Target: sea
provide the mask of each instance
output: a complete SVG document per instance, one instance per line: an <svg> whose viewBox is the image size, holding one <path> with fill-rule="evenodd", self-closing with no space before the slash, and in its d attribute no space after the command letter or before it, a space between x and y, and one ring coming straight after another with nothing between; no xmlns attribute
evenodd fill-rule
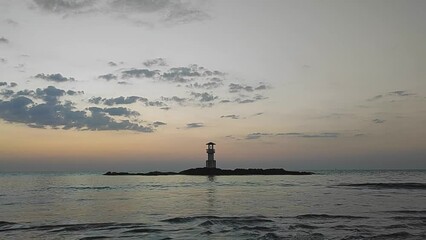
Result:
<svg viewBox="0 0 426 240"><path fill-rule="evenodd" d="M180 176L104 176L100 173L0 173L0 239L187 239L382 239L426 239L426 170L409 170L339 171L314 171L316 175L294 176Z"/></svg>

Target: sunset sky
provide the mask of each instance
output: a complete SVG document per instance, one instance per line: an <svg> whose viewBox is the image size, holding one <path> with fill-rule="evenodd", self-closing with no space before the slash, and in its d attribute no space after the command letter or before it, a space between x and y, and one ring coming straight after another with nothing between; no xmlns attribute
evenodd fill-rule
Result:
<svg viewBox="0 0 426 240"><path fill-rule="evenodd" d="M218 168L278 167L293 170L313 169L426 168L426 1L364 0L227 1L117 0L26 0L18 1L0 0L0 171L48 171L105 170L124 171L181 170L192 167L203 167L206 159L205 142L216 141Z"/></svg>

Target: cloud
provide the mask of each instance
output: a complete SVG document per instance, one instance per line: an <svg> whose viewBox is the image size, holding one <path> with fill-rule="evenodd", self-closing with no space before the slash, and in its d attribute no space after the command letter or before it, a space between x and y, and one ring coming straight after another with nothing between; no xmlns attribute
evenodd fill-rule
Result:
<svg viewBox="0 0 426 240"><path fill-rule="evenodd" d="M336 113L331 113L314 117L316 119L337 119L346 118L351 117L349 118L354 118L355 114L351 113L342 113L334 112Z"/></svg>
<svg viewBox="0 0 426 240"><path fill-rule="evenodd" d="M260 83L260 85L256 87L251 86L243 84L234 83L230 83L228 87L229 87L229 92L232 93L238 93L243 91L248 92L250 92L264 90L271 88L270 86L263 83Z"/></svg>
<svg viewBox="0 0 426 240"><path fill-rule="evenodd" d="M61 73L51 74L46 74L42 73L34 76L36 78L42 79L47 81L58 82L58 83L61 82L75 81L76 80L72 77L65 77L60 74Z"/></svg>
<svg viewBox="0 0 426 240"><path fill-rule="evenodd" d="M369 99L366 100L369 101L375 101L381 99L385 97L402 97L413 96L417 95L415 93L411 93L407 91L403 90L399 90L395 91L389 92L387 94L383 94L377 95Z"/></svg>
<svg viewBox="0 0 426 240"><path fill-rule="evenodd" d="M378 118L374 119L373 118L372 122L377 124L381 124L385 122L387 120L377 119Z"/></svg>
<svg viewBox="0 0 426 240"><path fill-rule="evenodd" d="M111 98L93 97L89 99L89 103L98 104L102 104L110 106L116 105L120 105L131 104L138 102L142 102L147 106L152 106L161 107L166 105L166 104L160 101L150 101L146 98L137 96L128 96L130 97L119 96L121 97Z"/></svg>
<svg viewBox="0 0 426 240"><path fill-rule="evenodd" d="M186 23L194 21L201 21L209 18L210 16L206 13L205 12L198 9L192 8L190 7L188 3L184 4L185 3L181 4L175 4L175 5L168 13L165 19L163 19L167 22Z"/></svg>
<svg viewBox="0 0 426 240"><path fill-rule="evenodd" d="M407 92L407 91L398 90L398 91L389 92L388 95L392 96L396 96L403 97L408 96L415 95L415 94Z"/></svg>
<svg viewBox="0 0 426 240"><path fill-rule="evenodd" d="M303 133L295 132L290 132L288 133L277 133L276 136L301 136L305 135Z"/></svg>
<svg viewBox="0 0 426 240"><path fill-rule="evenodd" d="M116 0L112 2L111 6L119 11L126 12L130 12L134 11L139 12L146 13L159 11L170 6L171 5L173 1L167 0L154 0L156 1L150 0Z"/></svg>
<svg viewBox="0 0 426 240"><path fill-rule="evenodd" d="M201 93L191 92L190 95L194 97L200 101L201 102L210 102L215 100L219 98L218 97L213 95L206 92Z"/></svg>
<svg viewBox="0 0 426 240"><path fill-rule="evenodd" d="M222 77L226 74L215 70L213 71L197 65L198 64L193 64L187 67L173 67L166 70L165 72L161 73L161 80L176 83L185 83L197 80L211 82L209 83L196 83L193 85L186 85L189 87L194 87L203 88L214 87L215 85L220 86L223 80Z"/></svg>
<svg viewBox="0 0 426 240"><path fill-rule="evenodd" d="M108 62L108 65L112 67L114 67L118 65L118 64L112 61Z"/></svg>
<svg viewBox="0 0 426 240"><path fill-rule="evenodd" d="M235 102L241 104L251 103L262 100L267 99L267 98L259 94L256 94L254 97L250 98L248 98L245 96L238 98L237 98L232 102Z"/></svg>
<svg viewBox="0 0 426 240"><path fill-rule="evenodd" d="M121 69L119 74L111 73L98 76L98 78L108 80L124 80L117 83L122 84L130 84L125 80L130 78L149 79L153 83L165 82L177 84L176 87L185 87L191 89L215 89L223 86L226 79L226 73L216 70L211 70L202 66L195 64L183 67L169 67L164 58L156 58L147 60L143 64L148 68L137 68ZM226 96L224 91L216 91L222 95L214 95L213 93L201 90L197 91L189 91L187 97L176 97L178 96L168 97L163 96L157 101L140 100L147 106L152 106L165 107L164 110L171 109L166 106L166 102L173 102L183 106L211 107L218 103L234 103L243 104L256 102L268 98L258 93L271 87L268 84L260 82L256 88L251 86L235 83L229 85L231 93L238 93L237 96L232 95L227 99L221 99ZM113 105L119 103L114 103L114 99L109 100L102 98L94 98L90 100L91 103L100 104ZM163 66L157 70L150 67Z"/></svg>
<svg viewBox="0 0 426 240"><path fill-rule="evenodd" d="M240 118L239 115L231 114L233 115L223 115L219 118L226 118L235 119L239 119Z"/></svg>
<svg viewBox="0 0 426 240"><path fill-rule="evenodd" d="M161 97L161 100L171 102L175 102L181 104L187 101L187 98L182 98L175 96L171 96L173 97Z"/></svg>
<svg viewBox="0 0 426 240"><path fill-rule="evenodd" d="M144 13L156 13L161 14L160 22L173 23L186 23L196 21L201 21L209 18L209 15L197 7L194 2L174 0L155 0L157 1L149 0L116 0L112 2L111 7L121 12Z"/></svg>
<svg viewBox="0 0 426 240"><path fill-rule="evenodd" d="M251 133L246 135L245 139L248 140L254 140L259 139L263 137L277 137L281 136L288 137L309 138L336 138L341 136L341 134L336 132L332 132L312 133L302 133L298 132L278 133L274 133L254 132L256 133Z"/></svg>
<svg viewBox="0 0 426 240"><path fill-rule="evenodd" d="M66 93L71 96L84 94L84 91L78 91L68 90Z"/></svg>
<svg viewBox="0 0 426 240"><path fill-rule="evenodd" d="M336 138L340 136L340 133L330 132L324 132L326 133L312 134L303 134L298 137L309 138Z"/></svg>
<svg viewBox="0 0 426 240"><path fill-rule="evenodd" d="M146 107L147 106L151 106L160 107L167 105L166 104L160 101L149 101L145 102Z"/></svg>
<svg viewBox="0 0 426 240"><path fill-rule="evenodd" d="M148 69L132 69L128 70L122 71L122 78L126 78L124 79L131 78L151 78L155 77L158 73L159 72L158 70L154 70L152 71Z"/></svg>
<svg viewBox="0 0 426 240"><path fill-rule="evenodd" d="M260 85L254 88L254 90L265 90L270 88L270 86L263 84Z"/></svg>
<svg viewBox="0 0 426 240"><path fill-rule="evenodd" d="M48 86L47 88L41 89L43 88L38 88L34 91L35 90L29 90L27 89L18 91L16 93L11 90L8 90L8 92L1 92L0 95L1 95L8 98L9 97L15 97L24 96L42 100L46 102L58 102L60 97L68 95L71 96L83 94L85 93L82 91L76 91L70 90L66 91L61 89L59 89L53 86Z"/></svg>
<svg viewBox="0 0 426 240"><path fill-rule="evenodd" d="M160 121L156 121L151 124L155 127L167 125L166 123Z"/></svg>
<svg viewBox="0 0 426 240"><path fill-rule="evenodd" d="M25 64L19 64L13 67L18 70L20 72L25 72Z"/></svg>
<svg viewBox="0 0 426 240"><path fill-rule="evenodd" d="M0 58L0 63L4 63L3 64L7 63L7 60L4 58Z"/></svg>
<svg viewBox="0 0 426 240"><path fill-rule="evenodd" d="M121 96L116 98L103 99L103 103L110 106L115 105L126 104L130 104L134 103L138 101L147 102L148 100L148 99L141 97L136 96L132 96L126 97Z"/></svg>
<svg viewBox="0 0 426 240"><path fill-rule="evenodd" d="M367 135L363 133L357 133L359 134L354 134L354 137L362 137Z"/></svg>
<svg viewBox="0 0 426 240"><path fill-rule="evenodd" d="M239 141L242 140L244 140L233 135L228 135L224 137L226 138Z"/></svg>
<svg viewBox="0 0 426 240"><path fill-rule="evenodd" d="M252 99L246 99L242 100L238 99L235 101L241 104L250 103L252 103L256 101Z"/></svg>
<svg viewBox="0 0 426 240"><path fill-rule="evenodd" d="M6 82L0 82L0 86L7 86L9 84Z"/></svg>
<svg viewBox="0 0 426 240"><path fill-rule="evenodd" d="M229 91L230 93L234 93L239 92L243 90L248 92L252 92L253 91L253 87L245 85L233 83L230 83L229 86Z"/></svg>
<svg viewBox="0 0 426 240"><path fill-rule="evenodd" d="M190 129L193 128L199 128L204 127L204 124L202 123L188 123L187 125L186 123L186 128Z"/></svg>
<svg viewBox="0 0 426 240"><path fill-rule="evenodd" d="M163 58L154 58L156 59L151 59L144 62L143 63L146 67L159 66L167 66L167 63L165 59Z"/></svg>
<svg viewBox="0 0 426 240"><path fill-rule="evenodd" d="M183 83L190 81L192 81L194 77L200 77L201 75L196 69L187 67L174 67L176 68L171 68L166 72L161 75L162 79L169 81Z"/></svg>
<svg viewBox="0 0 426 240"><path fill-rule="evenodd" d="M223 85L222 80L218 78L212 78L215 80L210 80L209 82L203 83L201 84L197 82L193 84L192 83L185 86L188 88L206 89L212 89L217 88Z"/></svg>
<svg viewBox="0 0 426 240"><path fill-rule="evenodd" d="M88 111L77 110L72 102L68 101L63 102L59 99L68 93L63 90L50 86L44 89L28 90L22 90L11 96L10 100L0 100L0 119L12 123L18 123L25 124L30 127L37 128L45 128L49 127L55 129L62 129L66 130L70 129L95 131L112 130L127 130L141 132L153 132L152 128L141 125L125 118L139 116L139 113L126 108L92 108ZM43 102L35 102L30 98L40 99ZM117 120L113 117L120 117L126 119L119 121Z"/></svg>
<svg viewBox="0 0 426 240"><path fill-rule="evenodd" d="M12 88L18 86L18 84L14 82L12 82L8 85Z"/></svg>
<svg viewBox="0 0 426 240"><path fill-rule="evenodd" d="M113 74L104 74L106 75L102 75L98 76L99 79L103 79L108 81L112 80L116 80L117 78L118 77Z"/></svg>
<svg viewBox="0 0 426 240"><path fill-rule="evenodd" d="M95 1L73 0L34 0L35 4L41 9L48 12L57 13L81 13L90 11L94 10L90 7L94 7Z"/></svg>
<svg viewBox="0 0 426 240"><path fill-rule="evenodd" d="M36 89L34 97L42 99L45 101L48 102L54 102L58 101L59 97L66 95L66 91L56 88L53 86L48 86L48 87L44 89L38 88Z"/></svg>
<svg viewBox="0 0 426 240"><path fill-rule="evenodd" d="M97 104L101 104L103 100L103 98L101 97L93 97L89 99L88 102L90 103Z"/></svg>
<svg viewBox="0 0 426 240"><path fill-rule="evenodd" d="M111 14L114 16L120 16L125 19L137 22L147 22L147 24L152 25L152 22L175 23L185 23L195 21L200 21L208 18L208 14L197 7L195 3L186 1L174 0L111 0L107 1L103 0L93 0L89 1L79 0L34 0L36 6L45 11L57 14L63 14L67 15L74 14L86 14L96 12L106 14ZM150 18L146 16L152 16Z"/></svg>
<svg viewBox="0 0 426 240"><path fill-rule="evenodd" d="M164 82L181 84L186 83L185 87L192 89L214 89L222 86L225 79L224 77L226 73L215 70L210 70L197 64L193 64L186 67L168 67L161 69L135 68L127 69L121 71L121 79L139 78L151 79L157 82ZM155 58L144 62L143 64L148 67L159 66L168 66L165 59L161 58ZM108 74L98 76L98 78L108 80L106 81L119 79L117 75L110 73ZM119 84L127 84L127 82L120 81Z"/></svg>
<svg viewBox="0 0 426 240"><path fill-rule="evenodd" d="M273 135L269 133L265 133L255 132L257 133L252 133L248 134L245 138L247 140L253 140L261 138L263 136L269 136Z"/></svg>
<svg viewBox="0 0 426 240"><path fill-rule="evenodd" d="M377 95L369 99L366 100L368 101L373 101L378 100L384 97L382 96L384 95Z"/></svg>
<svg viewBox="0 0 426 240"><path fill-rule="evenodd" d="M9 40L3 37L0 37L0 44L8 44L9 42Z"/></svg>
<svg viewBox="0 0 426 240"><path fill-rule="evenodd" d="M7 19L3 21L5 22L5 23L9 25L16 26L20 25L15 21L11 19Z"/></svg>
<svg viewBox="0 0 426 240"><path fill-rule="evenodd" d="M92 112L92 115L94 112L99 113L106 113L110 115L111 116L123 116L127 117L134 116L140 116L140 114L138 112L130 110L130 109L122 107L106 108L91 107L87 109Z"/></svg>

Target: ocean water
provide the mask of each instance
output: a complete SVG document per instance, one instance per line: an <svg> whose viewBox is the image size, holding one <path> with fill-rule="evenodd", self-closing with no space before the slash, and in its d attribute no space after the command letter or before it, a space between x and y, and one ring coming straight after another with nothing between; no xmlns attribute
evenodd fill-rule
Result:
<svg viewBox="0 0 426 240"><path fill-rule="evenodd" d="M306 176L218 176L214 177L196 176L103 176L99 173L62 174L0 174L0 239L220 239L426 239L426 171L318 171L316 175Z"/></svg>

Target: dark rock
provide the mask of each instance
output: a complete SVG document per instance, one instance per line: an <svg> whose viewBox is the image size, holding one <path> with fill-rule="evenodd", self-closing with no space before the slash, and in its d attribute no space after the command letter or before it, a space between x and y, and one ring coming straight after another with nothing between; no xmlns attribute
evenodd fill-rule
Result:
<svg viewBox="0 0 426 240"><path fill-rule="evenodd" d="M103 175L111 176L134 175L150 176L171 175L198 175L205 176L236 175L311 175L315 173L310 172L288 171L284 169L280 168L270 169L236 169L232 170L215 168L193 168L182 171L178 173L174 172L161 172L157 171L145 173L139 173L117 172L108 172Z"/></svg>

